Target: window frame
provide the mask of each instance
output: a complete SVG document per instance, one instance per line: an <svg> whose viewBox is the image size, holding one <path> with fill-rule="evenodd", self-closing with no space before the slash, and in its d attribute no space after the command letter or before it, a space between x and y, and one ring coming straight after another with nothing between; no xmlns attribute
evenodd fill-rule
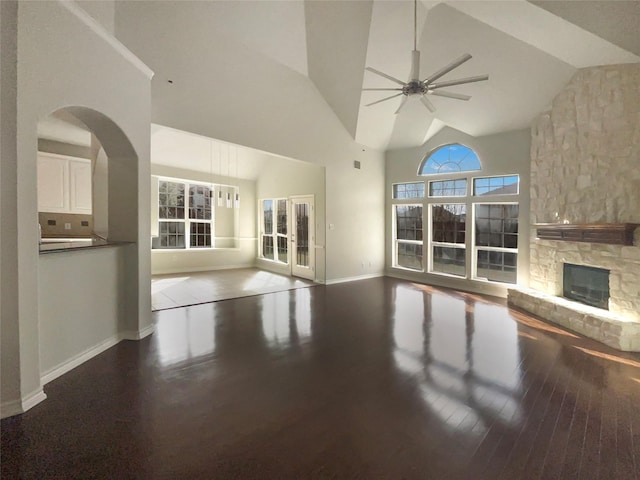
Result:
<svg viewBox="0 0 640 480"><path fill-rule="evenodd" d="M473 219L473 229L471 233L472 248L471 261L471 279L477 281L498 284L509 285L513 285L517 284L520 238L520 233L519 229L520 225L520 202L512 201L490 201L488 202L473 202L473 209L472 213ZM482 246L478 246L476 242L476 229L475 220L477 207L483 205L514 205L518 206L518 216L516 219L518 223L517 244L516 248L506 247ZM515 268L516 280L514 283L506 282L502 282L478 276L478 251L511 253L516 255L516 263Z"/></svg>
<svg viewBox="0 0 640 480"><path fill-rule="evenodd" d="M425 233L424 224L424 204L412 202L409 203L404 202L400 203L392 204L392 223L393 249L392 256L393 254L392 264L393 268L401 269L406 271L417 272L424 272L425 268L425 248L424 237ZM397 207L421 207L422 231L422 240L397 239ZM421 259L422 269L417 269L403 266L398 264L398 246L400 243L405 244L420 245L422 253Z"/></svg>
<svg viewBox="0 0 640 480"><path fill-rule="evenodd" d="M261 260L271 262L282 265L290 265L290 247L289 243L290 233L290 215L289 208L290 206L289 199L285 197L274 197L272 198L263 198L258 200L259 220L258 237L258 258ZM280 201L285 201L285 210L286 218L285 222L286 230L286 234L279 233L278 224L278 205ZM265 218L264 201L272 201L272 207L271 213L272 217L272 232L269 234L265 233ZM273 246L273 258L264 257L263 246L263 238L268 236L272 238ZM279 256L278 239L284 240L287 247L286 251L287 255L286 262L280 261Z"/></svg>
<svg viewBox="0 0 640 480"><path fill-rule="evenodd" d="M469 219L468 212L469 210L467 202L433 202L428 204L429 235L428 250L428 268L427 273L441 275L456 278L469 278L467 246L468 238ZM445 205L462 205L465 209L465 241L461 243L446 242L433 240L433 233L434 207ZM465 275L460 275L439 271L433 269L434 247L445 248L453 248L465 251ZM431 197L441 199L444 197Z"/></svg>
<svg viewBox="0 0 640 480"><path fill-rule="evenodd" d="M151 248L154 251L167 251L210 250L215 248L215 210L214 201L216 188L221 186L206 182L160 176L157 176L157 190L158 236L161 242L162 237L161 232L161 224L176 223L180 223L184 225L184 233L185 243L184 247L170 246L159 246ZM159 211L161 206L160 199L160 186L161 182L179 184L184 185L184 204L181 208L185 211L182 218L161 218ZM190 186L202 186L208 188L210 192L210 199L211 219L195 219L190 218ZM191 246L191 228L192 224L209 224L210 234L210 245L206 246Z"/></svg>
<svg viewBox="0 0 640 480"><path fill-rule="evenodd" d="M521 209L523 200L521 184L522 178L521 172L500 173L486 172L483 166L483 162L475 150L461 143L454 142L434 147L420 162L416 176L417 180L395 181L391 183L391 229L390 268L418 273L487 283L506 287L517 284L519 273L519 252L521 233L518 232L516 248L498 247L485 247L476 245L476 206L485 204L516 205ZM464 205L466 209L465 228L465 243L455 243L434 241L433 218L434 206L451 204ZM459 145L473 151L481 168L477 170L449 171L438 173L421 173L431 155L438 150L449 145ZM478 276L478 251L496 251L515 254L515 284L509 281L493 280ZM423 241L397 240L397 206L422 206L423 227L422 231ZM434 251L435 247L464 250L465 270L464 275L434 270ZM517 192L503 193L488 193L484 195L476 195L474 189L476 179L506 178L507 177L517 177ZM398 266L398 242L415 243L422 243L422 270ZM431 191L433 182L455 182L462 180L466 182L465 196L454 195L432 196ZM399 184L420 183L421 180L425 185L425 195L421 198L394 198L394 186ZM517 221L520 227L523 211L519 210ZM503 269L511 266L509 262L505 263L503 258Z"/></svg>
<svg viewBox="0 0 640 480"><path fill-rule="evenodd" d="M391 197L393 200L410 201L414 201L418 199L423 199L427 195L426 190L425 182L423 179L422 181L398 182L392 183L392 188ZM396 187L400 185L409 185L409 184L413 185L418 184L422 184L422 195L413 197L400 197L396 196Z"/></svg>

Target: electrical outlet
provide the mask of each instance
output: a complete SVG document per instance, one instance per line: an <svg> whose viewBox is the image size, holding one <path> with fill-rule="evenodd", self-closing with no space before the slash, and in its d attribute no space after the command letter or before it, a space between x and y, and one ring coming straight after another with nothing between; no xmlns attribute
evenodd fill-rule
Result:
<svg viewBox="0 0 640 480"><path fill-rule="evenodd" d="M66 230L70 230L71 228L71 223L65 223L64 227L65 229Z"/></svg>

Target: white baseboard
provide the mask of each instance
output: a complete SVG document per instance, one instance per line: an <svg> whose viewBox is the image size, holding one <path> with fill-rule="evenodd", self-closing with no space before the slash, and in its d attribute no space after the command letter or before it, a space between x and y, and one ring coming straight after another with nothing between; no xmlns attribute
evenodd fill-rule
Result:
<svg viewBox="0 0 640 480"><path fill-rule="evenodd" d="M43 401L47 398L41 387L20 399L2 403L0 406L0 418L6 418L20 414L21 414L27 411Z"/></svg>
<svg viewBox="0 0 640 480"><path fill-rule="evenodd" d="M122 339L122 335L115 335L78 354L65 361L42 375L41 376L41 384L44 385L52 381L71 370L115 345Z"/></svg>
<svg viewBox="0 0 640 480"><path fill-rule="evenodd" d="M252 268L256 266L255 263L248 263L244 264L231 265L217 266L189 267L181 267L161 269L153 270L151 275L183 274L194 273L209 271L226 270L233 269Z"/></svg>
<svg viewBox="0 0 640 480"><path fill-rule="evenodd" d="M121 340L140 340L150 335L154 332L155 328L155 324L151 324L138 331L127 331L121 332L120 336L119 336Z"/></svg>
<svg viewBox="0 0 640 480"><path fill-rule="evenodd" d="M361 280L368 279L383 277L385 273L376 273L372 274L367 274L358 276L348 277L341 278L328 280L324 283L327 285L330 285L349 282Z"/></svg>

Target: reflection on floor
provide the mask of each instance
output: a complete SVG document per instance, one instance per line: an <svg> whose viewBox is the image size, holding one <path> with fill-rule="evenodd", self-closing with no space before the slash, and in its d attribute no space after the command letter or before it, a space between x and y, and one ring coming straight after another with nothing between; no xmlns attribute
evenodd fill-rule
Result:
<svg viewBox="0 0 640 480"><path fill-rule="evenodd" d="M48 399L25 414L2 422L2 478L183 479L466 479L640 479L640 355L618 352L504 305L505 301L386 278L294 290L156 312L156 333L138 342L123 342L45 386Z"/></svg>
<svg viewBox="0 0 640 480"><path fill-rule="evenodd" d="M153 275L152 280L152 307L153 311L182 307L223 300L276 292L312 286L313 282L297 278L277 274L253 268L245 268L202 272L164 275Z"/></svg>

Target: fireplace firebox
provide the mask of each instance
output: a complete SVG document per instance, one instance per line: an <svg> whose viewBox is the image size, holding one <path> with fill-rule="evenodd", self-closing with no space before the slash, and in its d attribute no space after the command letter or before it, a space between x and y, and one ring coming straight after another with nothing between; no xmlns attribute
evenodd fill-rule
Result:
<svg viewBox="0 0 640 480"><path fill-rule="evenodd" d="M610 293L609 286L609 270L593 267L569 264L565 263L563 271L563 293L564 297L592 306L608 310L609 297Z"/></svg>

